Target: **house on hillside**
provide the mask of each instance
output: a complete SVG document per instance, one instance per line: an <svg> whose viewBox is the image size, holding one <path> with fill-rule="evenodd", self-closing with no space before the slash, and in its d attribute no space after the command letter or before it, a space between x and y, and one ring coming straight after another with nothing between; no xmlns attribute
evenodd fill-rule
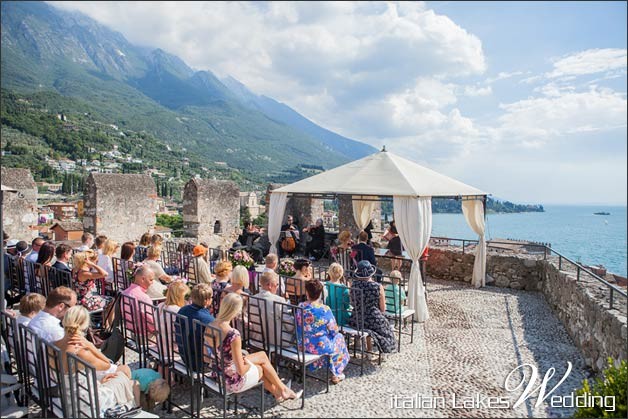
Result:
<svg viewBox="0 0 628 419"><path fill-rule="evenodd" d="M53 203L46 205L53 213L56 220L63 221L76 218L78 214L78 210L76 202L59 202L57 203Z"/></svg>
<svg viewBox="0 0 628 419"><path fill-rule="evenodd" d="M54 234L55 241L67 241L80 240L83 233L83 223L79 221L58 221L51 226L50 229Z"/></svg>

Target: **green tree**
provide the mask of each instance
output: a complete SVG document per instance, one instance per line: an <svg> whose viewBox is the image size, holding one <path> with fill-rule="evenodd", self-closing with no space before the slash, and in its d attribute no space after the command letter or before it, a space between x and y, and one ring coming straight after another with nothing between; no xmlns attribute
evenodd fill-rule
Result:
<svg viewBox="0 0 628 419"><path fill-rule="evenodd" d="M583 382L583 387L576 391L576 396L592 396L593 406L587 407L579 407L575 413L574 418L627 418L628 386L628 361L622 360L618 368L615 366L612 358L608 357L608 367L603 372L602 377L595 378L592 387L586 378ZM604 400L609 397L614 397L615 410L609 411L599 401Z"/></svg>

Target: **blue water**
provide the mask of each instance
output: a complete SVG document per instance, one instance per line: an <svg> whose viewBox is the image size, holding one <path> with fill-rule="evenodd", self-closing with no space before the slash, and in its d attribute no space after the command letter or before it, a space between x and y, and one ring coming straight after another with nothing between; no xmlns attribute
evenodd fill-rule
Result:
<svg viewBox="0 0 628 419"><path fill-rule="evenodd" d="M544 213L487 214L487 239L509 238L551 243L553 249L575 261L591 265L602 264L611 272L625 276L627 272L627 207L593 206L544 206ZM477 235L468 226L462 214L433 214L432 236L440 236L465 239L477 239ZM608 212L612 215L593 215L594 212Z"/></svg>

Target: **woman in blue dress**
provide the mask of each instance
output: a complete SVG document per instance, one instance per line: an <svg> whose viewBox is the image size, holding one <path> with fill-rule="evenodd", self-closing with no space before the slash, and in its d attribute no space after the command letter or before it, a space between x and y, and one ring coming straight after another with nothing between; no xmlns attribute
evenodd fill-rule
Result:
<svg viewBox="0 0 628 419"><path fill-rule="evenodd" d="M330 382L337 384L345 378L343 371L349 361L349 355L343 335L339 333L336 321L329 307L323 304L320 300L323 289L321 282L317 280L306 281L305 289L308 301L298 304L303 310L301 318L301 310L297 316L297 337L300 346L304 345L306 353L322 355L329 355L329 369L333 376ZM326 365L326 360L323 358L310 366L311 369L316 369ZM301 334L303 330L303 342L301 342Z"/></svg>

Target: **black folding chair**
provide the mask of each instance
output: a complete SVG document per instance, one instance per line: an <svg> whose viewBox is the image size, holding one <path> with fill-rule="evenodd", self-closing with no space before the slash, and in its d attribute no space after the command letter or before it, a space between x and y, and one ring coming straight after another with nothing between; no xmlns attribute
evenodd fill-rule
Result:
<svg viewBox="0 0 628 419"><path fill-rule="evenodd" d="M172 332L172 339L166 339L167 368L168 372L166 377L171 389L177 377L188 380L191 386L194 388L198 374L192 371L189 352L191 330L190 329L190 322L188 318L171 311L163 310L162 314L164 318L165 329ZM190 403L189 408L175 402L171 394L168 400L168 411L170 412L173 406L177 408L190 416L194 416L197 402L195 398L196 392L193 388L190 392Z"/></svg>
<svg viewBox="0 0 628 419"><path fill-rule="evenodd" d="M222 398L223 419L227 417L228 401L231 397L234 399L234 415L238 416L238 395L241 393L232 393L226 387L224 359L223 343L224 337L221 330L212 326L206 325L195 319L193 325L195 329L200 328L204 331L203 345L202 350L204 355L203 370L200 379L197 393L198 401L196 412L199 418L202 398L202 389L206 389ZM259 389L260 393L260 402L259 411L260 417L264 418L264 390L263 381L261 380L245 391Z"/></svg>
<svg viewBox="0 0 628 419"><path fill-rule="evenodd" d="M72 417L77 418L101 418L99 399L97 388L97 374L95 368L90 364L82 360L74 354L67 353L68 375L70 399L72 408Z"/></svg>
<svg viewBox="0 0 628 419"><path fill-rule="evenodd" d="M330 355L319 355L306 353L304 345L304 327L297 328L298 323L297 318L301 319L301 324L304 317L302 308L295 305L274 302L274 311L276 315L275 335L276 349L274 358L276 367L280 366L282 360L292 364L299 368L301 372L300 378L303 384L303 391L301 408L303 409L305 405L306 381L306 376L326 383L326 392L329 392L329 371ZM306 367L322 359L326 360L324 380L313 375L306 374Z"/></svg>
<svg viewBox="0 0 628 419"><path fill-rule="evenodd" d="M21 345L23 352L26 380L26 390L29 397L41 408L45 415L47 412L46 396L45 391L46 385L43 379L44 375L41 360L42 358L40 340L35 331L24 325L19 325L19 333Z"/></svg>
<svg viewBox="0 0 628 419"><path fill-rule="evenodd" d="M146 317L146 314L139 311L138 302L135 298L129 296L122 293L120 301L120 320L122 332L125 342L125 346L138 354L140 366L145 366L146 362L143 350L143 338L144 332L142 326L142 321L138 317Z"/></svg>
<svg viewBox="0 0 628 419"><path fill-rule="evenodd" d="M46 404L48 408L48 412L59 418L69 418L73 415L71 404L67 390L68 383L63 366L62 357L60 349L51 343L40 340L42 359L42 371L44 374L44 380L47 384L46 395Z"/></svg>

